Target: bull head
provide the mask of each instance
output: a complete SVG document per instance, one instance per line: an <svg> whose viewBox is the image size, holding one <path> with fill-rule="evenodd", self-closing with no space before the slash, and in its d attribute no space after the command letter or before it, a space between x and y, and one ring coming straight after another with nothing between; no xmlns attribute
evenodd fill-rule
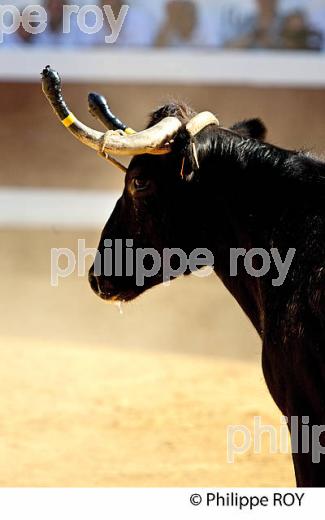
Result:
<svg viewBox="0 0 325 520"><path fill-rule="evenodd" d="M206 179L209 174L205 158L214 150L211 135L219 135L222 141L229 140L230 147L221 145L221 166L225 159L225 149L234 149L232 139L240 140L250 137L262 138L265 128L259 121L253 120L237 125L230 130L221 128L216 117L211 112L203 112L196 115L184 104L169 104L156 111L152 116L148 128L141 132L134 132L112 114L104 98L93 93L89 97L90 112L110 130L102 132L90 128L79 121L71 112L63 99L60 76L48 66L42 73L43 90L53 109L65 127L80 141L107 158L126 173L124 191L102 233L98 249L98 257L104 259L108 247L112 248L112 257L116 258L118 248L123 249L122 254L128 254L128 241L132 239L134 250L154 249L161 258L166 248L180 248L188 256L193 248L207 246L213 251L215 243L209 243L212 234L207 232L211 212L220 211L220 224L223 222L222 205L218 208L215 203L215 193L223 193L219 188L205 189L204 197L194 172L203 171L202 180ZM134 298L146 290L165 281L164 274L161 270L151 277L147 277L140 287L135 276L124 273L124 261L119 274L107 274L101 265L98 275L95 263L90 271L89 280L92 288L102 299L112 301L126 301ZM119 163L112 155L133 157L127 169ZM147 257L144 261L144 267L148 272L152 268ZM177 273L177 261L171 260L173 272ZM213 175L214 182L220 182L220 176ZM211 203L206 202L211 196Z"/></svg>

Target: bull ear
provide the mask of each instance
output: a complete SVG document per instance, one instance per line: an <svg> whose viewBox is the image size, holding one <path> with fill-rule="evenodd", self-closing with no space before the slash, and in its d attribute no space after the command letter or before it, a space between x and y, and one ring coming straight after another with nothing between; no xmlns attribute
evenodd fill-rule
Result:
<svg viewBox="0 0 325 520"><path fill-rule="evenodd" d="M242 121L237 123L230 128L242 136L247 138L251 138L263 141L265 140L267 133L267 129L263 122L259 118L251 119Z"/></svg>

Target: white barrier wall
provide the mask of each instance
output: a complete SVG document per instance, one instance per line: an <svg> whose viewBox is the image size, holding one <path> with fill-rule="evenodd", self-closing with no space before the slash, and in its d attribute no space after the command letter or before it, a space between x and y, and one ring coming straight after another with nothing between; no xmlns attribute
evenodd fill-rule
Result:
<svg viewBox="0 0 325 520"><path fill-rule="evenodd" d="M41 71L48 63L60 72L65 82L102 82L154 84L178 84L221 85L225 84L281 86L310 88L314 87L319 88L325 86L325 54L306 52L277 52L265 51L261 52L243 51L210 51L158 50L100 49L70 50L59 51L49 47L41 49L12 49L0 54L0 81L12 81L39 82Z"/></svg>

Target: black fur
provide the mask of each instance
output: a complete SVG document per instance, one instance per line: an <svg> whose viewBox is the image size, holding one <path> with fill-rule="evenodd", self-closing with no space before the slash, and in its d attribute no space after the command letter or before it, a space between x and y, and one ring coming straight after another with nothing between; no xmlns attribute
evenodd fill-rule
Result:
<svg viewBox="0 0 325 520"><path fill-rule="evenodd" d="M156 248L161 254L164 247L179 247L188 253L198 247L210 248L215 257L215 271L245 312L260 335L263 346L262 356L265 379L275 402L287 418L309 416L311 425L325 425L325 166L323 162L300 152L285 150L264 142L266 131L264 124L257 119L236 123L229 131L211 124L193 139L183 128L176 137L172 153L167 156L138 156L131 161L126 178L125 190L103 232L99 248L102 252L105 238L133 238L136 246ZM296 248L296 254L284 284L279 287L273 287L274 269L260 279L249 276L240 262L238 277L229 277L229 248L263 248L267 250L277 248L283 259L289 248ZM105 299L118 298L124 300L132 299L147 289L164 281L161 274L147 281L144 287L136 287L134 279L126 277L94 277L91 270L90 279L93 289ZM322 454L320 464L312 463L312 453L293 455L298 486L325 486L325 458ZM185 123L194 113L184 105L171 104L161 108L151 116L150 125L167 115L178 115ZM148 189L138 193L134 187L134 178L148 182ZM197 168L193 145L196 149L199 163Z"/></svg>
<svg viewBox="0 0 325 520"><path fill-rule="evenodd" d="M237 123L231 127L231 129L244 137L249 138L257 139L263 141L265 140L267 134L267 130L263 122L260 119L256 118L255 119L245 120L241 122Z"/></svg>

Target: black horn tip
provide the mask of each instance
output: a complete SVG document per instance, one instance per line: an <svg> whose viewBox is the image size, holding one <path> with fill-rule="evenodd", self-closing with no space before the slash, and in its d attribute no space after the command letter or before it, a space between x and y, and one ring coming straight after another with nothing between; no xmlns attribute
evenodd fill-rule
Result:
<svg viewBox="0 0 325 520"><path fill-rule="evenodd" d="M91 92L88 96L88 101L89 109L91 110L95 110L98 108L104 107L107 108L107 102L104 96L101 95L95 92Z"/></svg>
<svg viewBox="0 0 325 520"><path fill-rule="evenodd" d="M50 78L52 81L61 82L60 76L59 76L58 72L53 69L48 65L43 69L43 70L41 74L42 78Z"/></svg>
<svg viewBox="0 0 325 520"><path fill-rule="evenodd" d="M53 69L48 65L43 70L41 74L42 78L42 83L44 92L49 94L53 93L54 90L56 90L60 89L61 85L61 79L59 74Z"/></svg>
<svg viewBox="0 0 325 520"><path fill-rule="evenodd" d="M50 66L51 65L47 65L43 70L41 74L42 77L46 77L50 72L52 70Z"/></svg>
<svg viewBox="0 0 325 520"><path fill-rule="evenodd" d="M94 92L90 92L88 96L88 101L91 102L97 103L100 102L104 102L106 105L106 100L103 96L98 93Z"/></svg>

